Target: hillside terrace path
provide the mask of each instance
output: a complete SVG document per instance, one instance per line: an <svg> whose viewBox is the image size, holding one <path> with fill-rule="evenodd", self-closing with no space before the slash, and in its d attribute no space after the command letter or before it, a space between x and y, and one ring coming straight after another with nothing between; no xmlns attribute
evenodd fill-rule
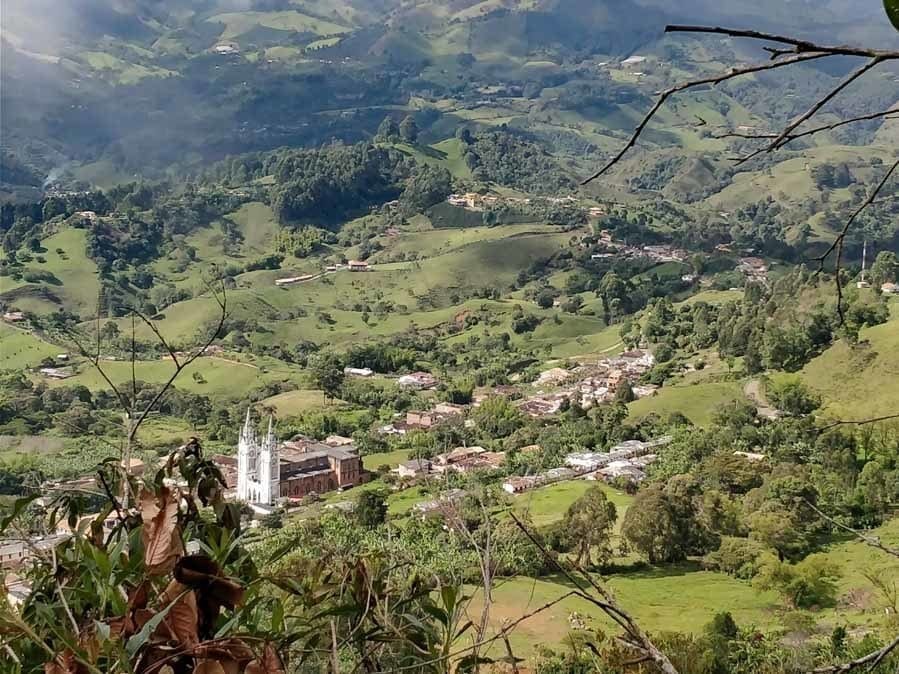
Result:
<svg viewBox="0 0 899 674"><path fill-rule="evenodd" d="M756 406L759 416L771 420L778 419L781 415L780 411L770 405L762 393L760 380L754 379L746 383L743 390L745 396L751 400Z"/></svg>

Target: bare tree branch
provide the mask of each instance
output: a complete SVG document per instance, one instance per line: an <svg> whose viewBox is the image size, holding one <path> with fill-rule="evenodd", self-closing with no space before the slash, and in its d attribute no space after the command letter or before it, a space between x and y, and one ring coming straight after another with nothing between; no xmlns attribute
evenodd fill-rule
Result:
<svg viewBox="0 0 899 674"><path fill-rule="evenodd" d="M815 259L819 264L819 271L822 269L827 259L836 251L835 268L835 278L838 299L837 309L840 319L840 325L845 324L845 319L843 303L843 288L840 276L844 245L847 234L855 221L866 208L871 205L889 181L899 166L898 158L887 171L882 179L863 202L852 214L841 231L823 254Z"/></svg>
<svg viewBox="0 0 899 674"><path fill-rule="evenodd" d="M752 30L747 30L718 27L687 25L667 25L664 33L671 33L675 32L684 33L720 34L729 36L774 42L793 46L793 49L779 53L793 53L798 54L810 52L825 52L830 55L836 55L891 59L899 59L899 51L870 49L851 46L822 46L803 39Z"/></svg>
<svg viewBox="0 0 899 674"><path fill-rule="evenodd" d="M668 99L673 95L684 90L707 85L715 85L742 75L765 71L826 57L830 54L824 53L814 53L797 55L780 61L732 69L726 73L688 81L673 86L661 92L655 104L638 125L625 146L599 170L589 177L581 181L581 185L586 185L603 175L620 161L631 148L633 148L647 126Z"/></svg>
<svg viewBox="0 0 899 674"><path fill-rule="evenodd" d="M838 528L848 532L852 534L861 541L872 547L876 548L892 556L899 558L899 549L892 548L884 545L880 542L879 538L867 535L840 522L825 513L807 500L805 500L806 505L822 518Z"/></svg>
<svg viewBox="0 0 899 674"><path fill-rule="evenodd" d="M791 133L779 147L784 147L793 141L823 132L833 130L854 123L882 118L891 119L898 119L889 115L899 115L899 108L891 108L891 109L840 120L829 124L825 124L797 133ZM716 139L737 138L751 140L775 139L779 135L775 133L743 133L728 131L728 132L712 134L711 137Z"/></svg>
<svg viewBox="0 0 899 674"><path fill-rule="evenodd" d="M100 364L100 348L99 325L98 323L97 332L97 345L96 356L89 352L75 336L75 332L65 328L64 333L69 341L73 343L81 356L87 359L94 368L101 376L116 396L123 410L131 410L131 405L124 395L112 381Z"/></svg>
<svg viewBox="0 0 899 674"><path fill-rule="evenodd" d="M842 81L827 94L816 102L812 107L789 124L784 129L765 149L767 153L779 148L789 141L789 137L792 132L816 114L828 103L854 82L865 75L872 69L884 61L882 57L875 57L856 70Z"/></svg>
<svg viewBox="0 0 899 674"><path fill-rule="evenodd" d="M837 420L817 429L819 433L827 431L840 426L861 426L899 419L899 413L882 416L857 420Z"/></svg>
<svg viewBox="0 0 899 674"><path fill-rule="evenodd" d="M203 354L219 336L227 317L227 299L223 283L221 289L221 295L213 291L213 296L220 309L220 313L217 325L210 333L203 345L190 354L185 360L180 362L176 361L176 366L173 373L144 409L131 428L128 438L132 442L139 427L162 398L168 391L182 371Z"/></svg>

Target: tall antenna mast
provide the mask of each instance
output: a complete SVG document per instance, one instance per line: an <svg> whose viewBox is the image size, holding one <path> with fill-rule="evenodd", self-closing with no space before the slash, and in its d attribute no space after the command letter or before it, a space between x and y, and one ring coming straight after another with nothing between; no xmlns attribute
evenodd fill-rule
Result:
<svg viewBox="0 0 899 674"><path fill-rule="evenodd" d="M866 261L867 245L867 241L865 238L863 246L863 262L862 267L861 278L862 282L866 282Z"/></svg>

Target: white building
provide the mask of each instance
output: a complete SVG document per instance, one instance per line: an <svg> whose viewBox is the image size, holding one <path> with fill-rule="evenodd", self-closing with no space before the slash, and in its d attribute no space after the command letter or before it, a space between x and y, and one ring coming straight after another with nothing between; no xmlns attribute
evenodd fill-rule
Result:
<svg viewBox="0 0 899 674"><path fill-rule="evenodd" d="M401 376L397 381L400 388L422 390L430 389L437 386L437 379L429 373L425 372L415 372Z"/></svg>
<svg viewBox="0 0 899 674"><path fill-rule="evenodd" d="M268 506L273 505L280 494L280 469L279 446L273 432L272 420L270 417L267 435L260 440L251 421L248 408L245 424L240 435L238 447L238 471L237 494L238 499L250 503Z"/></svg>
<svg viewBox="0 0 899 674"><path fill-rule="evenodd" d="M584 470L594 470L608 463L609 459L608 455L603 453L587 452L579 452L567 455L565 459L565 464L572 468Z"/></svg>
<svg viewBox="0 0 899 674"><path fill-rule="evenodd" d="M363 377L365 378L373 376L374 373L372 369L368 368L344 367L344 373L349 376Z"/></svg>

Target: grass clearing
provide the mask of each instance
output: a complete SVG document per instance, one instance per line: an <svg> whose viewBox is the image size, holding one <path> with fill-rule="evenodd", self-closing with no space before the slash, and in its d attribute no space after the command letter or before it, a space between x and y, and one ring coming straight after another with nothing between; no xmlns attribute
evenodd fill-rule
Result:
<svg viewBox="0 0 899 674"><path fill-rule="evenodd" d="M234 39L258 27L262 27L277 30L308 33L324 36L338 35L347 32L348 28L329 21L313 17L294 10L262 12L253 11L222 13L211 17L206 21L223 24L223 31L219 39L224 40Z"/></svg>
<svg viewBox="0 0 899 674"><path fill-rule="evenodd" d="M263 406L273 408L278 418L297 416L306 411L323 408L326 403L323 396L323 392L319 390L295 390L272 396L260 402Z"/></svg>
<svg viewBox="0 0 899 674"><path fill-rule="evenodd" d="M254 366L212 357L198 359L184 370L175 385L179 388L204 395L229 397L260 386L270 381L290 381L299 384L303 381L299 371L267 371ZM138 361L135 365L136 379L150 383L164 383L172 374L175 366L168 360L153 361ZM107 389L107 385L100 374L87 363L82 363L75 377L59 381L53 380L47 382L50 387L82 384L92 390ZM122 361L106 361L101 364L110 379L116 385L131 381L131 363Z"/></svg>
<svg viewBox="0 0 899 674"><path fill-rule="evenodd" d="M86 230L67 228L42 240L41 245L46 251L34 255L34 259L25 265L24 269L52 274L53 279L37 283L17 282L8 277L0 277L0 293L8 303L21 310L43 313L57 310L60 305L80 315L90 315L96 312L100 286L97 276L97 265L86 255ZM36 261L39 254L45 262Z"/></svg>
<svg viewBox="0 0 899 674"><path fill-rule="evenodd" d="M53 357L64 352L60 347L44 341L26 330L12 326L6 323L0 322L0 370L22 370L37 366L44 358Z"/></svg>
<svg viewBox="0 0 899 674"><path fill-rule="evenodd" d="M592 487L599 486L606 494L607 498L615 504L618 509L618 522L622 519L633 498L600 482L584 480L570 480L549 485L526 492L514 497L513 509L518 513L530 513L533 524L538 527L549 525L561 521L569 507Z"/></svg>
<svg viewBox="0 0 899 674"><path fill-rule="evenodd" d="M717 406L743 398L740 384L736 382L714 382L689 385L667 386L659 389L656 395L641 399L629 404L629 418L633 420L654 413L663 417L679 411L698 426L705 426L711 423L712 418Z"/></svg>
<svg viewBox="0 0 899 674"><path fill-rule="evenodd" d="M899 388L895 385L899 378L899 317L894 317L885 324L861 330L859 345L851 346L844 340L839 341L805 366L800 374L803 380L823 397L823 413L844 420L862 419L893 413L899 406ZM899 302L894 302L893 307L899 306Z"/></svg>
<svg viewBox="0 0 899 674"><path fill-rule="evenodd" d="M408 460L412 450L396 450L391 452L376 453L363 456L363 464L365 469L373 471L382 465L388 465L392 468Z"/></svg>
<svg viewBox="0 0 899 674"><path fill-rule="evenodd" d="M614 575L607 579L607 585L619 599L625 609L631 612L644 629L651 631L671 630L699 633L718 611L730 610L738 623L746 625L773 625L772 611L777 605L777 596L770 592L760 592L749 584L719 573L696 570L695 565L686 565ZM511 635L514 653L520 657L534 656L538 644L560 644L570 632L569 616L575 612L586 619L588 626L610 630L615 626L597 607L579 598L568 598L550 609L522 622ZM499 581L494 590L494 605L491 611L491 621L497 630L505 620L514 620L538 607L554 600L572 589L565 579L553 577L537 579L518 577ZM480 608L476 598L470 609L473 617Z"/></svg>

